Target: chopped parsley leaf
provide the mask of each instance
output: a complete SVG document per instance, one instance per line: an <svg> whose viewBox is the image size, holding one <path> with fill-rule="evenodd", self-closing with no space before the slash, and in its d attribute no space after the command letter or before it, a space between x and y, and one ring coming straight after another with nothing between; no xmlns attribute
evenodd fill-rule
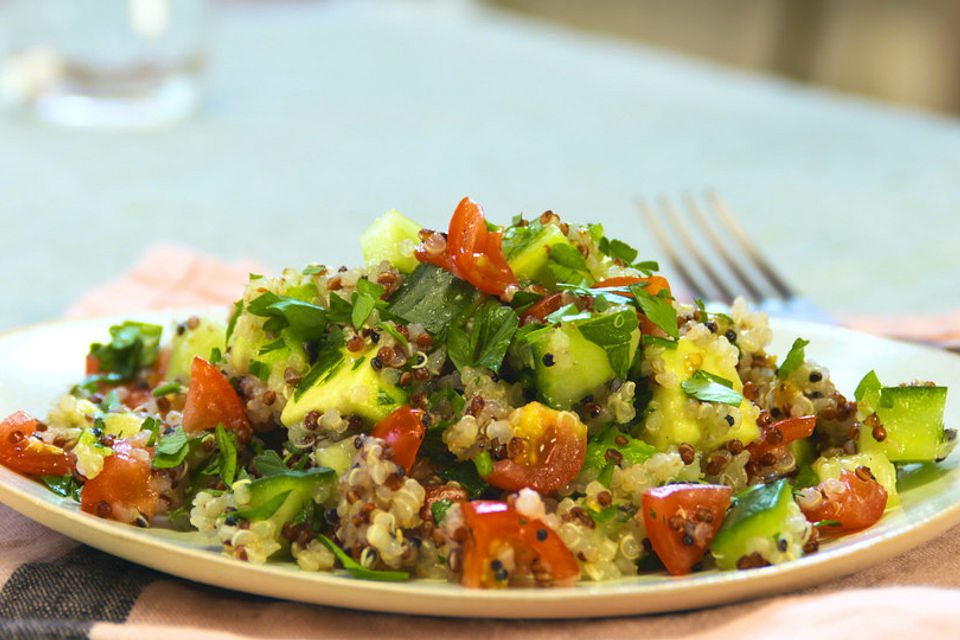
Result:
<svg viewBox="0 0 960 640"><path fill-rule="evenodd" d="M809 345L809 341L798 337L794 342L783 362L777 370L777 377L781 379L786 379L786 377L800 366L803 362L805 358L805 346Z"/></svg>
<svg viewBox="0 0 960 640"><path fill-rule="evenodd" d="M688 395L703 402L715 402L735 406L739 406L743 400L743 396L732 389L732 382L721 377L714 375L702 370L697 370L688 380L681 382L681 388Z"/></svg>

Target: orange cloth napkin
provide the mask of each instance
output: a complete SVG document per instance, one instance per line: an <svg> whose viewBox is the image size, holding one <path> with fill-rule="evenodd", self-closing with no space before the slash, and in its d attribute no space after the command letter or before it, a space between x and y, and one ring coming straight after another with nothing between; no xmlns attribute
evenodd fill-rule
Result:
<svg viewBox="0 0 960 640"><path fill-rule="evenodd" d="M78 544L0 505L0 637L48 637L178 639L304 638L309 637L404 638L643 638L647 640L801 639L863 637L873 639L914 637L932 640L960 638L960 527L893 559L793 595L777 596L688 612L594 620L533 621L461 620L359 612L275 600L210 588L145 569ZM69 310L69 315L117 314L144 308L191 307L233 302L250 272L260 270L259 265L245 262L226 264L183 247L164 246L152 248L127 275L89 293ZM78 591L96 594L96 604L75 599ZM924 339L942 338L931 325Z"/></svg>
<svg viewBox="0 0 960 640"><path fill-rule="evenodd" d="M225 262L198 252L186 246L161 244L150 247L133 267L120 277L90 291L66 310L65 317L90 317L106 315L116 315L145 310L181 308L196 308L221 304L225 307L238 299L251 273L263 273L264 267L256 261L248 260Z"/></svg>

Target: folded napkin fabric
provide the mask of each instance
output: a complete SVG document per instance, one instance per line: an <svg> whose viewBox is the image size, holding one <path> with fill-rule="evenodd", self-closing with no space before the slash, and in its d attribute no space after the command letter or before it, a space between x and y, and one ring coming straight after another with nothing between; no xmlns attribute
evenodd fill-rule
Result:
<svg viewBox="0 0 960 640"><path fill-rule="evenodd" d="M65 312L65 317L89 317L107 315L119 315L136 311L177 308L194 308L217 305L227 305L238 299L251 273L263 273L264 267L256 261L248 260L225 262L185 246L161 244L150 247L133 267L121 276L88 292Z"/></svg>
<svg viewBox="0 0 960 640"><path fill-rule="evenodd" d="M462 620L352 611L276 600L204 586L147 569L69 540L0 504L0 638L75 638L165 640L275 638L472 638L483 637L526 640L553 638L643 638L647 640L740 640L862 637L877 640L910 637L937 640L960 638L960 526L898 557L792 595L781 595L689 612L592 620ZM69 309L68 316L121 315L141 310L226 305L235 300L251 272L262 272L261 266L251 262L225 263L179 245L152 247L127 274L90 292ZM940 337L931 327L924 339ZM861 321L862 328L884 328Z"/></svg>

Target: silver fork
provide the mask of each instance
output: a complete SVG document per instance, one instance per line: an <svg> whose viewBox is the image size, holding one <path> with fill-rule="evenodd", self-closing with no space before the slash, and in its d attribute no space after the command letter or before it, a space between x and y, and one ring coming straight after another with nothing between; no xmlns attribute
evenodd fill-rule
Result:
<svg viewBox="0 0 960 640"><path fill-rule="evenodd" d="M665 196L658 199L658 213L644 201L639 201L639 209L655 240L660 246L674 271L697 298L729 304L739 294L770 315L831 323L829 316L809 301L799 296L776 271L751 240L729 207L713 191L707 191L703 199L705 206L690 194L684 195L684 208L675 207Z"/></svg>

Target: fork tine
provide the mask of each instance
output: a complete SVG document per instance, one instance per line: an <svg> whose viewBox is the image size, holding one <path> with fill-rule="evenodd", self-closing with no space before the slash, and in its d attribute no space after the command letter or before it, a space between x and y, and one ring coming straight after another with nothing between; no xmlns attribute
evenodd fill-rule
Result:
<svg viewBox="0 0 960 640"><path fill-rule="evenodd" d="M687 209L692 215L699 228L703 230L704 234L724 263L740 284L745 291L747 297L752 302L760 302L764 297L753 281L744 271L728 250L728 244L721 240L713 225L707 221L702 209L692 195L688 193L685 197Z"/></svg>
<svg viewBox="0 0 960 640"><path fill-rule="evenodd" d="M711 266L707 262L702 251L696 245L693 241L693 233L686 221L682 220L677 211L665 196L659 199L661 208L665 213L675 233L698 266L701 272L705 274L719 294L719 300L728 303L733 301L734 295Z"/></svg>
<svg viewBox="0 0 960 640"><path fill-rule="evenodd" d="M673 243L668 237L658 218L644 200L640 199L636 202L647 227L652 233L656 242L664 252L668 261L672 267L691 291L695 297L708 298L707 293L701 282L694 278L681 259Z"/></svg>
<svg viewBox="0 0 960 640"><path fill-rule="evenodd" d="M721 223L735 240L740 248L752 263L760 272L781 298L788 300L796 297L795 293L773 269L771 265L765 260L749 238L739 222L722 200L711 190L706 191L706 197L716 212Z"/></svg>

